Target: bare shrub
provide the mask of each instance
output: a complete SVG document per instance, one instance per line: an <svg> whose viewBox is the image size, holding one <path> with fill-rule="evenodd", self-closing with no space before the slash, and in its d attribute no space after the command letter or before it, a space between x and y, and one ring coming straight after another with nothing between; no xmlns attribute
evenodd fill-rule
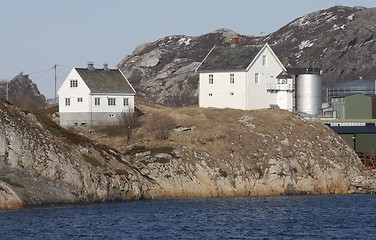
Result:
<svg viewBox="0 0 376 240"><path fill-rule="evenodd" d="M130 112L122 112L120 116L119 117L119 125L121 133L125 136L127 143L129 143L132 138L137 131L137 129L141 126L140 115L136 113Z"/></svg>
<svg viewBox="0 0 376 240"><path fill-rule="evenodd" d="M170 132L174 129L176 124L175 123L174 119L170 116L165 114L157 114L153 115L150 122L148 126L148 131L153 132L156 139L157 140L166 140L170 137Z"/></svg>

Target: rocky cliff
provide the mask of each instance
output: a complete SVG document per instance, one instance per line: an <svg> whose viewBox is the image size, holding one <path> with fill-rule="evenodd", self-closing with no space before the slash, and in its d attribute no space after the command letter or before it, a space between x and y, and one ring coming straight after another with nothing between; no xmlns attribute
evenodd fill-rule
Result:
<svg viewBox="0 0 376 240"><path fill-rule="evenodd" d="M358 7L347 7L337 6L325 10L314 12L293 21L275 32L265 36L249 36L239 34L227 29L222 29L200 36L187 36L181 35L169 36L150 43L143 44L136 48L131 55L125 57L118 65L134 87L138 93L157 102L177 106L187 105L197 103L198 75L194 71L214 45L221 45L228 44L231 37L236 36L240 38L241 44L260 44L269 43L284 65L294 67L315 67L323 69L323 88L342 82L357 79L361 76L365 79L372 80L376 79L376 51L374 37L375 32L376 8L369 9Z"/></svg>
<svg viewBox="0 0 376 240"><path fill-rule="evenodd" d="M114 138L90 131L85 133L91 138L100 134L99 143L82 136L60 128L41 113L30 114L0 101L0 210L42 204L121 200L166 197L198 197L297 194L347 193L352 177L360 175L362 165L355 153L332 131L320 123L308 122L293 114L280 110L251 111L189 108L171 109L158 106L139 105L145 114L141 117L144 126L139 130L132 140L132 144L124 144L123 138L116 142ZM175 128L166 139L155 141L155 132L146 126L163 124L156 116L167 115ZM110 142L112 149L102 143Z"/></svg>
<svg viewBox="0 0 376 240"><path fill-rule="evenodd" d="M7 100L13 104L25 109L36 109L42 107L46 105L46 100L44 96L39 91L36 85L30 80L28 75L24 75L22 72L16 76L10 81L5 82L0 80L0 99Z"/></svg>
<svg viewBox="0 0 376 240"><path fill-rule="evenodd" d="M138 170L122 160L121 155L108 147L97 144L77 135L72 134L60 128L42 115L37 115L39 120L32 114L23 112L0 101L0 209L4 209L41 204L115 200L128 199L138 199L146 197L149 181L140 174Z"/></svg>

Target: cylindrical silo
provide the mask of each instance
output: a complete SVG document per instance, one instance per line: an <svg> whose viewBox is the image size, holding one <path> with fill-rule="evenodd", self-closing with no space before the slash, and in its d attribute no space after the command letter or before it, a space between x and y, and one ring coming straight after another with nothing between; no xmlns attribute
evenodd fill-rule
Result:
<svg viewBox="0 0 376 240"><path fill-rule="evenodd" d="M297 112L312 115L318 115L319 111L322 107L322 80L320 74L301 74L296 77L295 81L296 99L296 108Z"/></svg>

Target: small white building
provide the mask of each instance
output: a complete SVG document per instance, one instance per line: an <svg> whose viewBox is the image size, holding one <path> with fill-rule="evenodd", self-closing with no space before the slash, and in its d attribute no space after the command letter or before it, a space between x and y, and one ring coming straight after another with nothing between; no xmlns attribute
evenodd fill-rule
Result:
<svg viewBox="0 0 376 240"><path fill-rule="evenodd" d="M60 125L64 127L82 125L97 125L103 123L113 123L117 121L122 112L134 112L134 101L135 91L126 78L119 69L109 69L106 63L103 69L95 69L93 63L89 63L87 68L73 68L58 91L59 99L59 103Z"/></svg>
<svg viewBox="0 0 376 240"><path fill-rule="evenodd" d="M199 73L199 107L231 108L247 110L269 108L279 108L293 111L293 106L294 86L293 79L290 75L286 74L286 70L278 58L268 44L261 46L255 46L239 45L237 39L232 39L231 45L225 46L214 46L195 71Z"/></svg>

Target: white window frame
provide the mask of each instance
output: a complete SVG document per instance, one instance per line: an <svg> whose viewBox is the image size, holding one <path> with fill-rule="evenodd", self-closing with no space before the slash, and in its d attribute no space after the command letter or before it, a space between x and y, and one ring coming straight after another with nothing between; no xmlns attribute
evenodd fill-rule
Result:
<svg viewBox="0 0 376 240"><path fill-rule="evenodd" d="M78 80L76 79L71 79L70 82L70 87L73 88L77 88L78 86Z"/></svg>
<svg viewBox="0 0 376 240"><path fill-rule="evenodd" d="M77 100L77 102L83 102L83 98L82 97L78 97Z"/></svg>
<svg viewBox="0 0 376 240"><path fill-rule="evenodd" d="M230 75L230 84L234 84L234 75L232 72Z"/></svg>
<svg viewBox="0 0 376 240"><path fill-rule="evenodd" d="M70 106L71 104L70 98L65 98L65 106Z"/></svg>
<svg viewBox="0 0 376 240"><path fill-rule="evenodd" d="M96 106L100 106L100 97L95 97L94 100L94 105Z"/></svg>
<svg viewBox="0 0 376 240"><path fill-rule="evenodd" d="M129 106L129 98L123 98L123 105L125 106Z"/></svg>
<svg viewBox="0 0 376 240"><path fill-rule="evenodd" d="M116 106L116 98L108 98L108 106Z"/></svg>
<svg viewBox="0 0 376 240"><path fill-rule="evenodd" d="M213 96L213 94L211 93L209 93L209 96Z"/></svg>
<svg viewBox="0 0 376 240"><path fill-rule="evenodd" d="M255 84L259 84L259 79L260 81L259 77L259 73L255 73L255 79L254 80Z"/></svg>
<svg viewBox="0 0 376 240"><path fill-rule="evenodd" d="M234 96L234 92L230 92L230 96Z"/></svg>
<svg viewBox="0 0 376 240"><path fill-rule="evenodd" d="M213 84L214 83L214 79L213 74L209 74L209 84Z"/></svg>
<svg viewBox="0 0 376 240"><path fill-rule="evenodd" d="M262 64L263 66L267 66L267 57L268 56L264 55L262 57Z"/></svg>

